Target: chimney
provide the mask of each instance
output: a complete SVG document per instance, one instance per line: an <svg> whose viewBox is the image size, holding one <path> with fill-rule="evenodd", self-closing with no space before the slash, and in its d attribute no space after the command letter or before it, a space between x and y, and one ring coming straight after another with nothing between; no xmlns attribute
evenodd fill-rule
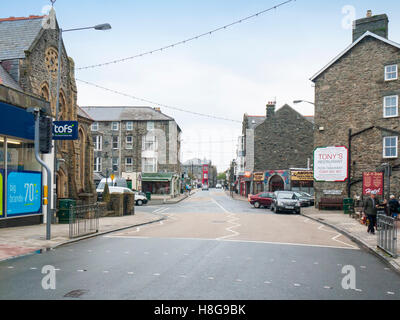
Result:
<svg viewBox="0 0 400 320"><path fill-rule="evenodd" d="M154 107L154 110L161 113L161 109L158 107Z"/></svg>
<svg viewBox="0 0 400 320"><path fill-rule="evenodd" d="M274 102L270 101L266 106L266 112L267 118L273 117L275 113L275 110L276 102Z"/></svg>
<svg viewBox="0 0 400 320"><path fill-rule="evenodd" d="M367 13L366 18L359 19L354 21L353 30L353 42L360 38L365 32L369 31L387 39L388 39L388 28L389 20L386 14L377 15L373 16L371 10L368 10Z"/></svg>

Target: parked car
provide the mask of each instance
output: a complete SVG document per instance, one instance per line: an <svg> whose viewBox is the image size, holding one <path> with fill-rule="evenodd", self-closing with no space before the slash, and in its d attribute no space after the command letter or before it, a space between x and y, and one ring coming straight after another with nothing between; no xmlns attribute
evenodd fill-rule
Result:
<svg viewBox="0 0 400 320"><path fill-rule="evenodd" d="M114 178L114 180L113 180L110 178L102 178L96 189L97 195L98 195L98 199L100 199L103 197L102 196L106 182L107 181L108 186L111 187L119 187L128 188L127 182L126 179L122 178Z"/></svg>
<svg viewBox="0 0 400 320"><path fill-rule="evenodd" d="M263 192L255 195L250 195L248 201L249 199L250 204L251 204L256 208L264 207L269 208L271 205L273 201L273 193L271 192Z"/></svg>
<svg viewBox="0 0 400 320"><path fill-rule="evenodd" d="M209 188L208 184L203 184L202 186L202 190L209 190Z"/></svg>
<svg viewBox="0 0 400 320"><path fill-rule="evenodd" d="M273 201L271 205L271 210L275 212L275 213L284 212L290 212L298 214L300 214L300 202L297 197L294 191L275 191L273 197Z"/></svg>
<svg viewBox="0 0 400 320"><path fill-rule="evenodd" d="M222 185L220 184L216 184L216 188L218 189L222 189Z"/></svg>
<svg viewBox="0 0 400 320"><path fill-rule="evenodd" d="M299 193L303 195L303 197L307 198L308 199L309 199L310 206L314 206L315 202L315 197L305 192L299 191Z"/></svg>
<svg viewBox="0 0 400 320"><path fill-rule="evenodd" d="M311 205L310 203L311 203L309 198L305 196L301 193L299 192L295 192L295 194L297 198L300 202L300 206L303 207L307 207Z"/></svg>
<svg viewBox="0 0 400 320"><path fill-rule="evenodd" d="M136 205L140 206L147 203L148 201L148 200L146 196L143 192L134 192L135 194L135 201Z"/></svg>

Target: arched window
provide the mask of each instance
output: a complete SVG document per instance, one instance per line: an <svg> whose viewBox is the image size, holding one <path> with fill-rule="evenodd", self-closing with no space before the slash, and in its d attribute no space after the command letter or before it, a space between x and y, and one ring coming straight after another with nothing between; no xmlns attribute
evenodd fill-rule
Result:
<svg viewBox="0 0 400 320"><path fill-rule="evenodd" d="M62 121L63 120L69 120L65 117L67 117L66 102L64 94L61 90L59 96L59 105L58 116L58 120Z"/></svg>

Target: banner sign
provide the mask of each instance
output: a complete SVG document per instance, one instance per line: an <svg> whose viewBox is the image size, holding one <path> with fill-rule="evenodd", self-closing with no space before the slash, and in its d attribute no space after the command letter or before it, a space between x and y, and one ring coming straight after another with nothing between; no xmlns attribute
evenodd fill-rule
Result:
<svg viewBox="0 0 400 320"><path fill-rule="evenodd" d="M294 181L314 181L314 178L313 171L291 171L291 180Z"/></svg>
<svg viewBox="0 0 400 320"><path fill-rule="evenodd" d="M382 195L383 193L383 172L364 172L363 175L363 195L366 195L372 192L375 192L377 196L378 195Z"/></svg>
<svg viewBox="0 0 400 320"><path fill-rule="evenodd" d="M78 138L78 121L53 121L53 140L77 140Z"/></svg>
<svg viewBox="0 0 400 320"><path fill-rule="evenodd" d="M255 172L253 175L253 181L258 182L263 182L264 180L264 172Z"/></svg>
<svg viewBox="0 0 400 320"><path fill-rule="evenodd" d="M346 180L348 175L348 149L343 146L332 146L330 147L322 147L314 149L314 179L317 181L338 182L342 182Z"/></svg>
<svg viewBox="0 0 400 320"><path fill-rule="evenodd" d="M41 189L42 181L42 174L39 172L11 172L8 174L7 185L7 216L13 216L31 213L40 213L41 211L42 187Z"/></svg>

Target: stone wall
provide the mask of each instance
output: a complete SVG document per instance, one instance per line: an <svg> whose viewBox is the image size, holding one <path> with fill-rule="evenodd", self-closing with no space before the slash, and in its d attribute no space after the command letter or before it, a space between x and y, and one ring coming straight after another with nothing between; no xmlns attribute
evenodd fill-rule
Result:
<svg viewBox="0 0 400 320"><path fill-rule="evenodd" d="M307 158L312 158L313 144L313 124L307 120L289 106L285 105L272 116L267 118L264 122L257 126L254 131L254 172L261 172L267 170L274 170L294 168L307 168Z"/></svg>
<svg viewBox="0 0 400 320"><path fill-rule="evenodd" d="M353 133L372 126L378 126L388 129L400 131L399 117L389 118L383 118L383 102L384 96L393 95L400 95L400 80L384 81L384 65L400 63L400 50L372 37L367 37L318 77L315 81L315 118L314 147L341 145L348 146L348 134L350 127ZM385 161L393 166L400 166L399 158L387 159L383 158L383 137L394 134L383 130L374 129L357 136L352 141L352 163L351 180L361 179L363 171L374 171ZM342 190L342 196L347 196L346 187L348 183L322 182L316 182L315 187L317 203L322 194L322 190L329 189ZM396 194L400 193L399 172L395 169L393 173L391 190ZM351 190L351 195L360 195L362 183L356 183ZM319 131L318 127L324 127L324 131Z"/></svg>

